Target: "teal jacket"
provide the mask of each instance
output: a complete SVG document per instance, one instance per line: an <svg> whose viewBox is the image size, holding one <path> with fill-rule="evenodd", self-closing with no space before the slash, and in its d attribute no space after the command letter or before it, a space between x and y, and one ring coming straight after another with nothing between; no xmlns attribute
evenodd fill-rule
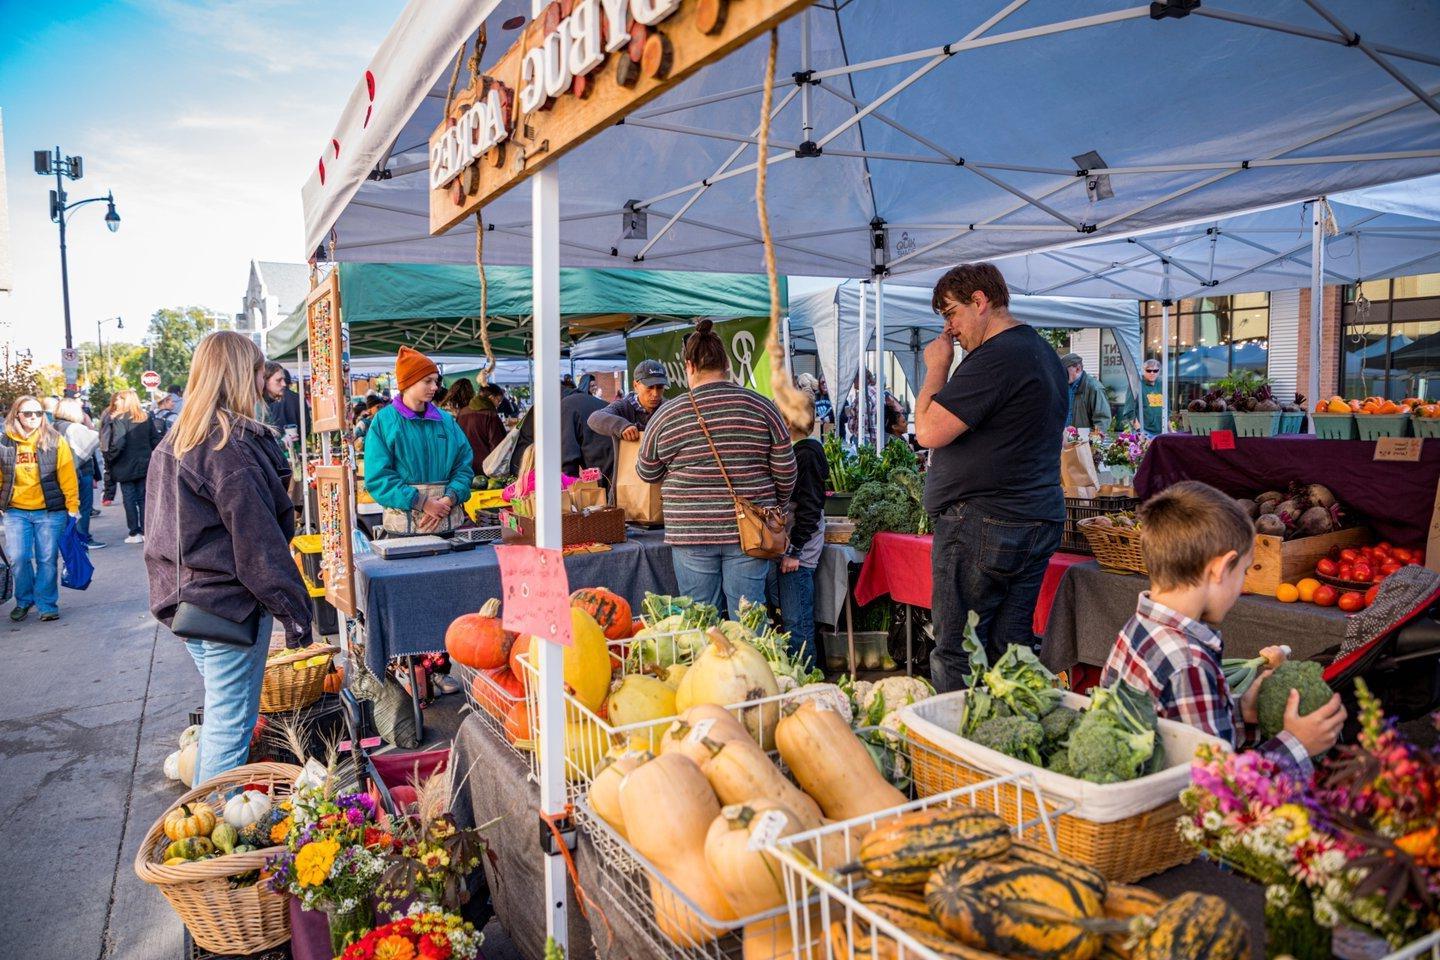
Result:
<svg viewBox="0 0 1440 960"><path fill-rule="evenodd" d="M408 416L397 408L397 403L379 409L365 434L364 449L366 490L375 501L385 507L408 510L417 504L417 484L446 484L446 493L458 504L466 503L471 492L473 450L453 416L430 405L425 414Z"/></svg>

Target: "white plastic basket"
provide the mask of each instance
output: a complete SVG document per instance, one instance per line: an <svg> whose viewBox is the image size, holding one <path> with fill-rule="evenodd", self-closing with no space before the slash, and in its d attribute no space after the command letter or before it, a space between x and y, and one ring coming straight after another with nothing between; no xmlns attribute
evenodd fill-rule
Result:
<svg viewBox="0 0 1440 960"><path fill-rule="evenodd" d="M793 941L809 948L795 955L810 960L947 960L918 942L911 934L875 914L857 899L859 892L871 884L860 872L836 872L856 858L862 837L876 825L914 811L939 807L968 806L1001 814L1002 809L1022 807L1038 811L1034 818L1010 824L1013 836L1056 851L1057 824L1066 806L1045 799L1033 774L1012 774L932 795L880 813L781 838L771 850L781 865ZM929 749L913 742L907 746L912 753Z"/></svg>
<svg viewBox="0 0 1440 960"><path fill-rule="evenodd" d="M1383 958L1383 960L1440 960L1440 931L1435 931L1408 944Z"/></svg>

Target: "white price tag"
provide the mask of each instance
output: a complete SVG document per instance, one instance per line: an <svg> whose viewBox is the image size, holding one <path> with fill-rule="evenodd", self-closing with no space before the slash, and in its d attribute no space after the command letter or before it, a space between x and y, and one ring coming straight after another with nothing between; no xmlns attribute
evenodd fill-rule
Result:
<svg viewBox="0 0 1440 960"><path fill-rule="evenodd" d="M686 737L686 742L697 743L704 739L715 724L714 718L703 718L695 723L692 727L690 732Z"/></svg>
<svg viewBox="0 0 1440 960"><path fill-rule="evenodd" d="M751 851L758 851L773 846L778 840L787 823L786 815L778 810L767 810L753 823L747 848Z"/></svg>

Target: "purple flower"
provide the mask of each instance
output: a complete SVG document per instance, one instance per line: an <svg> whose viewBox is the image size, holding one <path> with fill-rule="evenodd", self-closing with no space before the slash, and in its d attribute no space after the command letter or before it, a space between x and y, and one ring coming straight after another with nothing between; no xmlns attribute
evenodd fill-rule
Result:
<svg viewBox="0 0 1440 960"><path fill-rule="evenodd" d="M365 811L358 808L352 808L347 810L345 815L348 823L352 826L359 826L363 824L365 820Z"/></svg>

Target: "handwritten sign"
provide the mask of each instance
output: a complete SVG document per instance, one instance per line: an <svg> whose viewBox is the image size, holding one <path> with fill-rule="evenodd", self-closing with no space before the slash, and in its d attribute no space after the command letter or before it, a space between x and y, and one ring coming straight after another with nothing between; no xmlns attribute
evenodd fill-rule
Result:
<svg viewBox="0 0 1440 960"><path fill-rule="evenodd" d="M1377 438L1373 460L1377 462L1418 462L1421 457L1423 438L1411 437L1406 438L1392 437Z"/></svg>
<svg viewBox="0 0 1440 960"><path fill-rule="evenodd" d="M1217 451L1233 450L1236 448L1234 431L1229 430L1215 430L1210 433L1209 437L1211 451Z"/></svg>
<svg viewBox="0 0 1440 960"><path fill-rule="evenodd" d="M522 545L505 545L495 547L501 573L504 628L518 634L535 636L566 647L573 645L568 579L561 550Z"/></svg>

